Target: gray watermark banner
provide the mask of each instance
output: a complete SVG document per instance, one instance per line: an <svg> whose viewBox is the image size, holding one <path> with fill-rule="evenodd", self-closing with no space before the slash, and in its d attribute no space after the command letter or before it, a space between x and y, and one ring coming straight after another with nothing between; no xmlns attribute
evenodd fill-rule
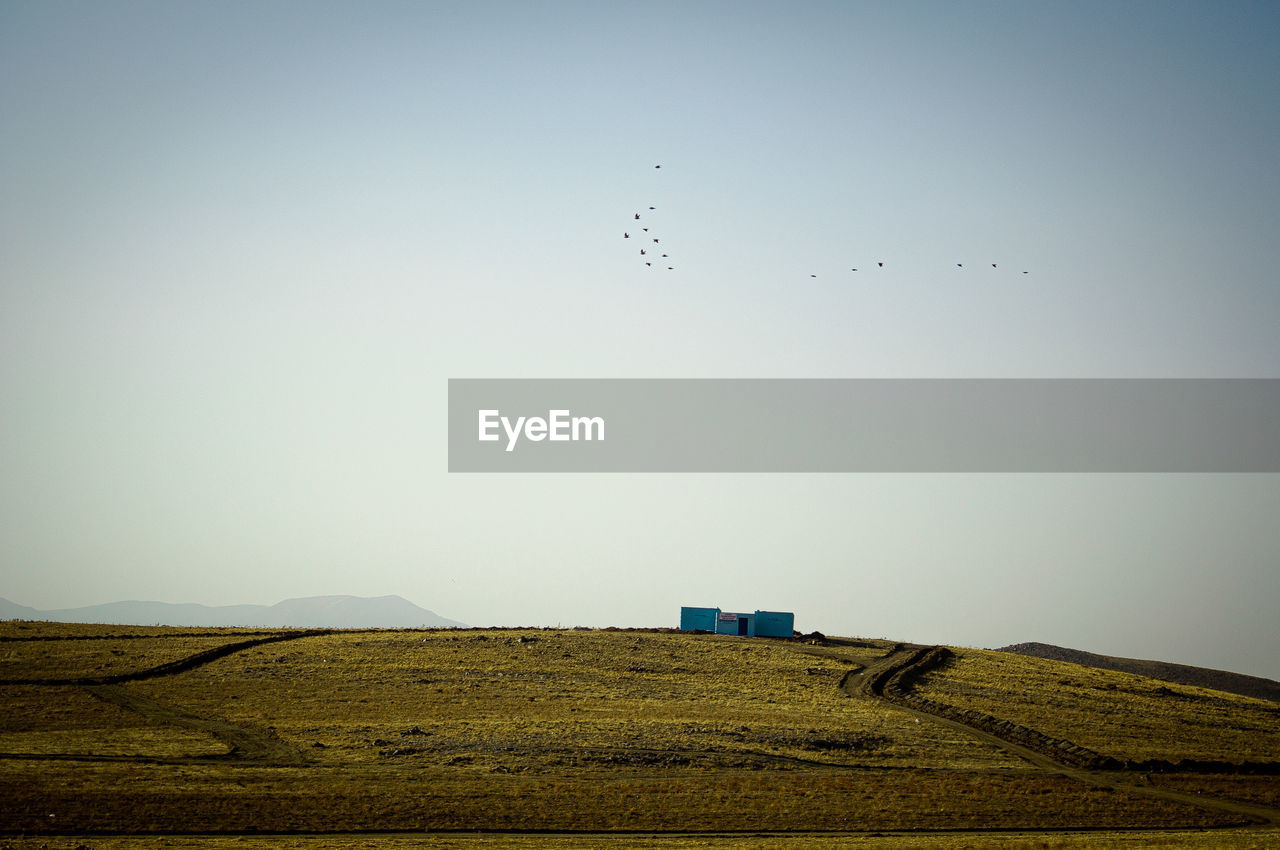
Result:
<svg viewBox="0 0 1280 850"><path fill-rule="evenodd" d="M1107 472L1280 473L1280 379L450 379L449 384L449 471L458 472Z"/></svg>

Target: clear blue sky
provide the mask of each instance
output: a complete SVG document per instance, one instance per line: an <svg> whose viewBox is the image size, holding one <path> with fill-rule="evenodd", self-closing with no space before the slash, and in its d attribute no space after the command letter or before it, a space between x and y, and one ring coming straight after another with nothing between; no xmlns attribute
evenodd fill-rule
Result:
<svg viewBox="0 0 1280 850"><path fill-rule="evenodd" d="M679 605L794 610L801 629L985 647L1030 640L1280 677L1280 481L1276 476L788 475L449 476L445 467L448 377L1280 377L1280 8L1272 3L1083 2L721 3L10 3L0 15L0 596L45 609L133 598L230 604L318 594L399 595L469 624L676 625ZM641 209L674 269L644 267L629 231Z"/></svg>

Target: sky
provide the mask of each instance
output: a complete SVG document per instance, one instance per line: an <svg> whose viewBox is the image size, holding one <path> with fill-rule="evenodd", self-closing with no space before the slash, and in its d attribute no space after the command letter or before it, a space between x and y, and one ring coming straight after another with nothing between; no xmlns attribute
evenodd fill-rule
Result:
<svg viewBox="0 0 1280 850"><path fill-rule="evenodd" d="M1208 666L1280 679L1280 477L1272 474L449 474L447 467L447 381L451 378L1280 378L1280 7L1266 2L535 3L3 2L0 19L0 596L44 610L132 599L236 605L323 594L396 595L470 625L677 626L680 605L795 611L798 630L979 647L1035 640L1109 654ZM649 267L637 251L647 222L669 256Z"/></svg>

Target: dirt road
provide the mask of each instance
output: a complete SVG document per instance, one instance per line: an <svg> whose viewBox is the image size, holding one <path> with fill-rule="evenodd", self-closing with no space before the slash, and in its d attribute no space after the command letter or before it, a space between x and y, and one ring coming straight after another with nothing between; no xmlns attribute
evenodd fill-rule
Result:
<svg viewBox="0 0 1280 850"><path fill-rule="evenodd" d="M916 707L893 695L889 682L905 680L913 668L925 662L926 657L935 647L912 645L899 645L865 669L851 672L840 681L841 689L855 697L879 699L918 718L949 727L1001 748L1046 771L1056 773L1080 782L1124 793L1136 794L1156 799L1232 813L1248 818L1260 827L1280 831L1280 810L1230 799L1185 793L1144 783L1142 774L1111 770L1093 770L1066 763L1041 752L978 727Z"/></svg>
<svg viewBox="0 0 1280 850"><path fill-rule="evenodd" d="M229 747L228 752L221 756L195 756L184 759L171 759L167 761L204 762L215 760L228 760L278 766L300 765L306 762L304 752L267 731L250 726L233 724L219 719L198 716L180 708L153 700L122 684L85 686L85 690L101 699L137 713L151 721L209 733Z"/></svg>

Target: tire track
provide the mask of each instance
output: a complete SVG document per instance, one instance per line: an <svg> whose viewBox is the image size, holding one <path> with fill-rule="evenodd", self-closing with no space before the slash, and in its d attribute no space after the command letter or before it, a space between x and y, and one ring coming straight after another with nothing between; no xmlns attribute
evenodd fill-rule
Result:
<svg viewBox="0 0 1280 850"><path fill-rule="evenodd" d="M1223 811L1249 819L1255 826L1270 829L1280 828L1280 810L1229 799L1191 794L1125 780L1133 776L1126 771L1082 766L1077 751L1102 759L1106 758L1076 745L1057 746L1062 756L1056 757L973 724L936 712L937 704L917 698L912 700L909 688L911 679L929 665L938 663L939 652L949 652L945 648L900 644L864 670L847 673L839 683L840 689L851 695L881 700L913 715L964 733L1005 750L1044 770L1087 784L1118 792L1136 794L1155 799ZM1040 733L1034 733L1046 740L1052 740Z"/></svg>
<svg viewBox="0 0 1280 850"><path fill-rule="evenodd" d="M157 701L126 687L126 683L174 675L192 670L235 653L267 644L335 633L333 629L313 629L292 632L276 633L263 637L233 642L146 669L103 677L77 677L57 679L0 680L0 685L78 686L97 698L138 714L153 722L207 733L228 746L228 753L210 756L168 757L109 757L90 755L59 755L55 757L89 760L123 760L186 764L225 761L282 766L304 765L308 760L303 750L265 730L197 715L178 707Z"/></svg>
<svg viewBox="0 0 1280 850"><path fill-rule="evenodd" d="M295 632L277 633L264 637L234 642L207 650L173 661L142 670L101 677L79 677L44 679L20 679L0 680L0 685L75 685L86 686L109 685L173 675L191 670L231 654L261 645L307 637L334 634L334 629L312 629Z"/></svg>
<svg viewBox="0 0 1280 850"><path fill-rule="evenodd" d="M87 692L100 699L136 713L150 721L208 733L229 747L228 753L220 755L158 760L169 762L194 763L214 761L250 762L278 766L294 766L306 763L307 759L302 750L265 730L193 714L181 708L151 699L122 684L84 685Z"/></svg>

